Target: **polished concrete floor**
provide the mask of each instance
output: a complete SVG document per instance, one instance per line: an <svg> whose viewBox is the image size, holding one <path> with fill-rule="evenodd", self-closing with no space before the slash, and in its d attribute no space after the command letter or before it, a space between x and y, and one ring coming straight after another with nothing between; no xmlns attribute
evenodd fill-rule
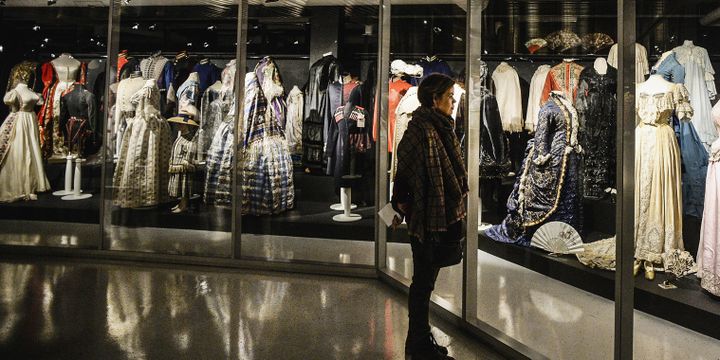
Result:
<svg viewBox="0 0 720 360"><path fill-rule="evenodd" d="M201 268L170 268L31 260L0 259L0 358L5 359L358 359L403 359L404 337L407 325L407 310L404 295L375 280L243 271L230 271ZM448 345L451 353L458 359L497 359L501 357L447 323L431 317L434 333L440 343Z"/></svg>

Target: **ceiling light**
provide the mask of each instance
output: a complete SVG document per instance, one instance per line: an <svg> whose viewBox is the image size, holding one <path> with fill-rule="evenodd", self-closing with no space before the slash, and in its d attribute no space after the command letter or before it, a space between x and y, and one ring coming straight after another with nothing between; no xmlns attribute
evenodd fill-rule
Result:
<svg viewBox="0 0 720 360"><path fill-rule="evenodd" d="M208 31L212 31L216 30L216 26L214 25L210 26L208 26L207 29Z"/></svg>
<svg viewBox="0 0 720 360"><path fill-rule="evenodd" d="M4 52L4 46L2 45L0 45L0 53ZM0 5L4 5L4 3L0 3Z"/></svg>
<svg viewBox="0 0 720 360"><path fill-rule="evenodd" d="M193 43L191 42L189 42L185 45L188 47L192 47L193 45Z"/></svg>
<svg viewBox="0 0 720 360"><path fill-rule="evenodd" d="M42 28L38 25L33 26L33 31L38 31Z"/></svg>
<svg viewBox="0 0 720 360"><path fill-rule="evenodd" d="M139 28L139 23L135 23L131 28L134 30L138 30Z"/></svg>
<svg viewBox="0 0 720 360"><path fill-rule="evenodd" d="M207 48L211 45L207 42L204 42L203 45L204 48Z"/></svg>
<svg viewBox="0 0 720 360"><path fill-rule="evenodd" d="M148 30L153 31L155 31L157 28L157 24L153 24L149 26L148 29Z"/></svg>
<svg viewBox="0 0 720 360"><path fill-rule="evenodd" d="M58 0L47 0L47 5L50 6L55 5L57 1Z"/></svg>

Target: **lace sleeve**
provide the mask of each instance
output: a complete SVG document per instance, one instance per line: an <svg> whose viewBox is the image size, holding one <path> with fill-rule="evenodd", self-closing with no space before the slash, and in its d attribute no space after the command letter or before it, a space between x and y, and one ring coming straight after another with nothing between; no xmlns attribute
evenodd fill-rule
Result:
<svg viewBox="0 0 720 360"><path fill-rule="evenodd" d="M715 99L717 92L714 76L715 72L708 54L707 50L703 48L702 50L703 54L702 58L704 63L703 65L705 72L705 79L708 90L710 100Z"/></svg>
<svg viewBox="0 0 720 360"><path fill-rule="evenodd" d="M676 114L680 120L684 120L688 121L692 118L693 114L693 109L690 103L689 94L686 88L683 84L675 84L673 90L673 97L675 104L675 110Z"/></svg>

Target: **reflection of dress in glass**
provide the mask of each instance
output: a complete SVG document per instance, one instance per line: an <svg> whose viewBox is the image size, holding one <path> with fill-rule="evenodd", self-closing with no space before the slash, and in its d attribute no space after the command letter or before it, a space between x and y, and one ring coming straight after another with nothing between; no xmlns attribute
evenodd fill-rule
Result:
<svg viewBox="0 0 720 360"><path fill-rule="evenodd" d="M488 228L486 235L497 241L528 246L533 233L544 223L552 221L561 221L569 224L579 231L582 231L582 200L581 193L582 175L579 165L582 159L581 150L578 144L579 123L576 112L570 101L559 92L552 92L548 101L543 105L534 137L528 143L520 177L517 179L507 203L508 213L502 224Z"/></svg>
<svg viewBox="0 0 720 360"><path fill-rule="evenodd" d="M683 84L672 84L659 77L651 77L649 81L638 86L636 105L639 121L635 133L635 256L636 260L645 260L658 264L662 262L661 254L673 249L683 249L682 232L682 208L680 152L671 123L671 117L674 111L680 119L689 119L692 115L692 108L689 103L688 94ZM650 86L666 87L658 92Z"/></svg>
<svg viewBox="0 0 720 360"><path fill-rule="evenodd" d="M168 201L168 171L170 152L170 128L166 120L161 117L159 109L160 105L160 94L155 80L148 80L142 88L132 96L131 102L135 107L135 116L127 120L127 127L123 135L119 156L114 175L113 184L115 188L114 199L114 204L124 208L151 206Z"/></svg>
<svg viewBox="0 0 720 360"><path fill-rule="evenodd" d="M29 90L26 85L22 84L17 87L25 87L26 91L20 92L13 89L4 96L4 101L12 111L0 127L0 202L7 202L22 199L35 199L35 193L49 190L50 186L44 170L42 156L39 143L39 132L36 118L33 108L40 99L38 95ZM22 96L28 93L32 96Z"/></svg>
<svg viewBox="0 0 720 360"><path fill-rule="evenodd" d="M581 128L579 141L584 151L584 174L583 193L585 197L594 198L600 198L604 196L606 188L615 188L616 149L615 145L616 129L616 83L617 71L609 66L606 74L599 74L593 65L583 70L580 76L580 83L576 103Z"/></svg>
<svg viewBox="0 0 720 360"><path fill-rule="evenodd" d="M710 162L708 167L705 196L705 204L700 237L700 242L697 259L698 269L697 275L701 280L701 286L708 291L716 296L720 296L720 176L720 139L714 142L711 149ZM720 101L715 106L712 111L713 118L716 126L720 129Z"/></svg>
<svg viewBox="0 0 720 360"><path fill-rule="evenodd" d="M481 87L481 103L480 108L482 112L482 117L483 123L480 129L481 148L480 149L480 176L482 179L499 178L508 173L510 166L508 143L507 139L503 131L501 118L496 99L486 88Z"/></svg>

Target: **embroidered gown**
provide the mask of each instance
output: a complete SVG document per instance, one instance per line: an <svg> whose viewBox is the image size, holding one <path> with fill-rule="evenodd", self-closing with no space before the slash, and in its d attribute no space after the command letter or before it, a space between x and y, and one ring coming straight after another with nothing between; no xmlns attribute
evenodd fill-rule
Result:
<svg viewBox="0 0 720 360"><path fill-rule="evenodd" d="M238 165L242 174L242 214L259 215L278 214L294 207L293 165L288 146L280 126L286 114L285 110L284 91L277 66L271 58L265 57L255 67L254 76L249 77L253 85L246 90L246 102L251 101L246 120L242 156Z"/></svg>
<svg viewBox="0 0 720 360"><path fill-rule="evenodd" d="M720 296L720 251L720 139L714 142L711 148L710 163L708 168L705 195L705 205L701 229L700 240L697 259L698 271L697 275L701 280L701 286L708 291L716 296ZM720 129L720 101L712 110L712 115L716 127Z"/></svg>
<svg viewBox="0 0 720 360"><path fill-rule="evenodd" d="M11 112L0 127L0 202L9 202L24 199L31 199L35 197L35 193L50 190L50 186L44 170L42 156L39 141L39 131L35 114L33 110L37 102L41 100L39 96L23 97L18 91L13 89L4 96L4 103L10 107Z"/></svg>
<svg viewBox="0 0 720 360"><path fill-rule="evenodd" d="M583 196L591 198L602 198L605 194L605 189L615 187L616 162L616 148L615 144L616 132L616 86L617 70L608 66L606 74L599 74L594 66L589 66L580 73L580 84L576 100L576 105L580 123L580 134L579 139L584 155L584 167Z"/></svg>
<svg viewBox="0 0 720 360"><path fill-rule="evenodd" d="M486 231L486 235L496 241L528 246L535 231L546 222L561 221L569 224L580 232L582 231L583 215L581 190L582 176L579 165L582 160L582 151L578 143L579 124L577 114L571 103L559 92L552 92L548 100L541 109L538 125L534 137L528 143L520 174L507 201L508 214L501 224L493 226Z"/></svg>
<svg viewBox="0 0 720 360"><path fill-rule="evenodd" d="M123 135L118 161L116 165L113 182L115 188L113 201L115 205L124 208L151 206L168 201L168 172L170 152L170 127L166 120L162 118L159 110L160 104L160 94L155 80L147 80L144 86L132 96L131 102L135 107L135 116L127 120L127 127Z"/></svg>
<svg viewBox="0 0 720 360"><path fill-rule="evenodd" d="M636 128L635 135L635 259L646 260L656 264L662 263L662 254L673 249L683 250L682 231L682 212L681 169L680 151L671 122L673 112L682 120L687 120L692 116L693 110L689 102L688 93L683 85L669 83L670 87L666 92L651 94L644 93L639 89L636 98L636 110L640 121Z"/></svg>

